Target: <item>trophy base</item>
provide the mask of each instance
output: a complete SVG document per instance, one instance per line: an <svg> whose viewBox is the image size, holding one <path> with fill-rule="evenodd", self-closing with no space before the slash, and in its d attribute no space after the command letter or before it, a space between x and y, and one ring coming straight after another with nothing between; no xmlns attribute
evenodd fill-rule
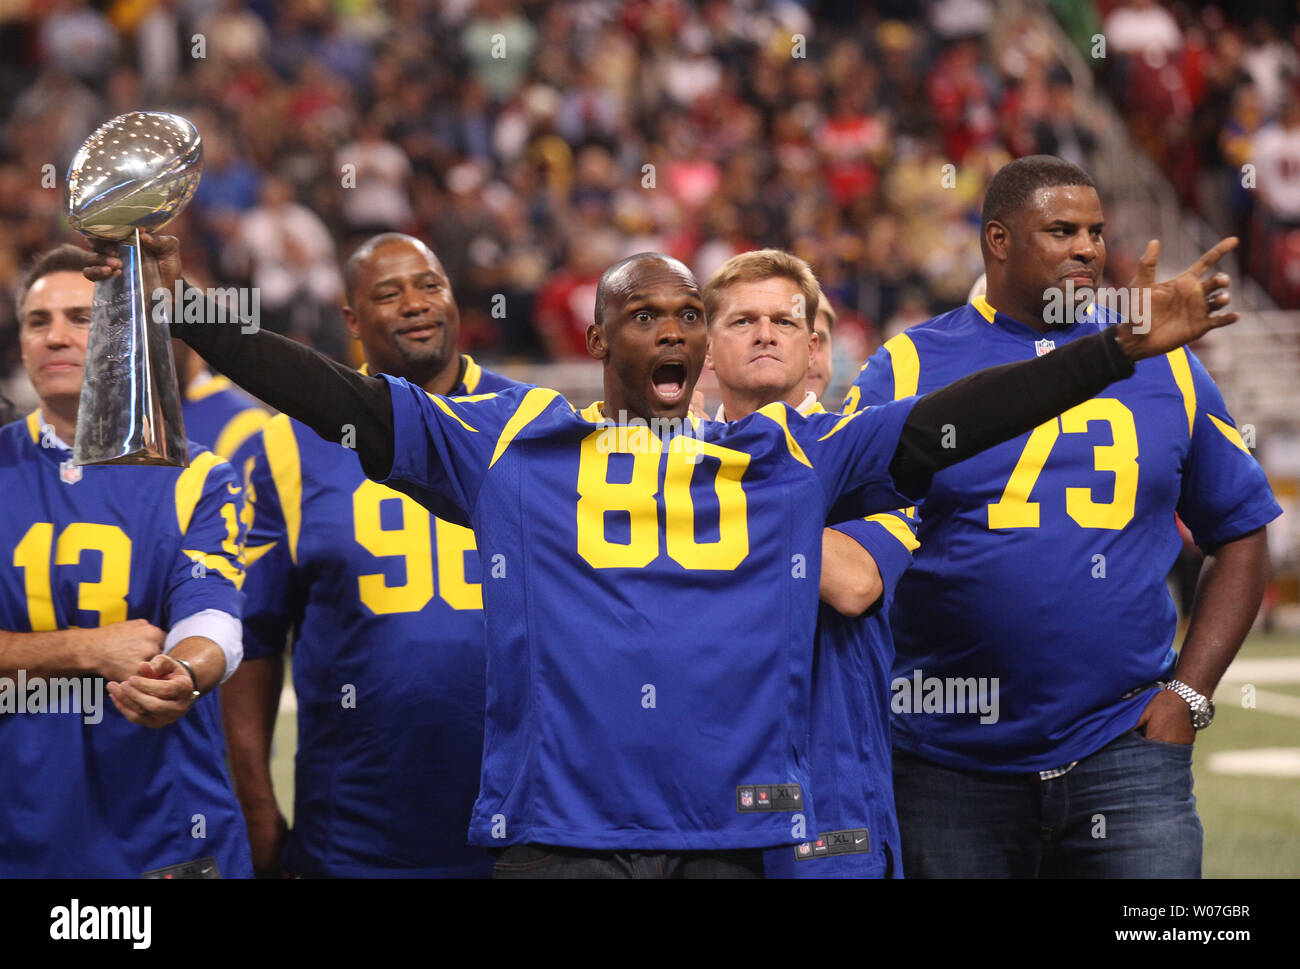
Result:
<svg viewBox="0 0 1300 969"><path fill-rule="evenodd" d="M79 458L74 451L72 462L73 466L105 466L110 465L133 466L186 466L188 462L178 464L177 460L154 452L135 452L125 455L97 458L93 457Z"/></svg>

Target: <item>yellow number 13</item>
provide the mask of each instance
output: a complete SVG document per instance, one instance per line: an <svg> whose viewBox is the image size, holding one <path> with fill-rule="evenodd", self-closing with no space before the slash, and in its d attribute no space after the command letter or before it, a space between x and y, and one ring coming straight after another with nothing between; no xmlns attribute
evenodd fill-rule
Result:
<svg viewBox="0 0 1300 969"><path fill-rule="evenodd" d="M127 617L132 543L119 526L77 521L66 526L55 544L53 523L37 522L30 527L13 551L13 566L23 569L30 624L33 632L57 630L51 582L51 550L54 566L79 565L84 552L99 552L101 556L100 578L95 581L81 581L78 586L78 610L97 613L99 626L125 621Z"/></svg>
<svg viewBox="0 0 1300 969"><path fill-rule="evenodd" d="M1113 444L1094 446L1095 469L1115 474L1114 493L1111 502L1095 502L1090 488L1070 487L1066 489L1066 511L1080 527L1119 530L1125 527L1134 517L1139 468L1136 428L1132 412L1121 402L1112 398L1094 398L1062 414L1059 421L1053 420L1038 426L1031 434L1013 470L1000 500L987 506L989 529L1036 528L1040 525L1039 504L1028 499L1060 433L1086 433L1091 421L1104 421L1112 429Z"/></svg>

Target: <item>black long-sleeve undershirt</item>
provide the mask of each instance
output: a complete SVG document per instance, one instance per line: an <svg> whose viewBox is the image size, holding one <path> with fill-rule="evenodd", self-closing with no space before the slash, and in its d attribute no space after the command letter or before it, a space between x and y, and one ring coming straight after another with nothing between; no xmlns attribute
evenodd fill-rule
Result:
<svg viewBox="0 0 1300 969"><path fill-rule="evenodd" d="M924 494L935 472L1023 433L1096 395L1112 382L1132 375L1135 367L1116 342L1114 328L1079 340L1034 360L991 367L969 375L920 398L905 423L889 469L898 492L916 498ZM395 456L393 409L388 385L382 378L364 375L280 335L230 322L172 323L172 334L182 339L215 368L255 396L308 426L325 439L339 443L350 425L363 470L374 479L388 476ZM225 318L209 311L207 322Z"/></svg>

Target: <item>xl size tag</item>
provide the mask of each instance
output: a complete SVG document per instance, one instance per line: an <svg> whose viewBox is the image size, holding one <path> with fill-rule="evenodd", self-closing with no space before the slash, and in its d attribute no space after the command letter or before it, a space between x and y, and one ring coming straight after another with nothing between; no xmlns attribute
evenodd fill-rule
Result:
<svg viewBox="0 0 1300 969"><path fill-rule="evenodd" d="M777 784L775 785L740 785L736 787L737 811L743 813L773 811L802 810L803 802L800 784Z"/></svg>
<svg viewBox="0 0 1300 969"><path fill-rule="evenodd" d="M208 857L146 872L140 876L144 879L217 879L221 878L218 865L214 857Z"/></svg>
<svg viewBox="0 0 1300 969"><path fill-rule="evenodd" d="M871 849L868 830L864 828L842 830L823 833L815 841L798 844L794 848L796 860L803 861L843 854L856 853L869 853Z"/></svg>

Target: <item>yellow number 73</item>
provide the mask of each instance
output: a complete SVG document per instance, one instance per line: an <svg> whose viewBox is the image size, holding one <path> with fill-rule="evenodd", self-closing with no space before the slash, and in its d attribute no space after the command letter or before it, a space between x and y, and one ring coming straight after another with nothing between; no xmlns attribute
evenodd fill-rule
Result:
<svg viewBox="0 0 1300 969"><path fill-rule="evenodd" d="M989 529L1036 528L1040 525L1040 505L1028 499L1060 433L1087 433L1089 422L1102 420L1111 428L1113 444L1094 446L1094 469L1115 474L1113 499L1108 502L1094 502L1090 488L1072 487L1066 489L1066 511L1081 528L1123 529L1134 517L1139 469L1136 427L1132 412L1121 402L1112 398L1094 398L1062 414L1060 418L1040 425L1032 432L1013 470L1000 500L987 506Z"/></svg>

